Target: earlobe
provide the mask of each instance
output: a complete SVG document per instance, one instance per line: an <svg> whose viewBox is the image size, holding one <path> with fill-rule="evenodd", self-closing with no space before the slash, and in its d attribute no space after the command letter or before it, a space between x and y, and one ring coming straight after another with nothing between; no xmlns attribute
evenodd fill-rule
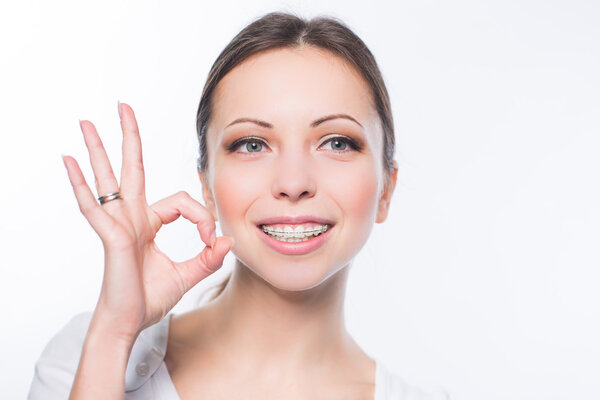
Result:
<svg viewBox="0 0 600 400"><path fill-rule="evenodd" d="M216 207L214 199L206 174L198 170L199 177L202 185L202 190L203 198L205 203L205 207L209 210L215 221L218 221L218 215L216 211Z"/></svg>
<svg viewBox="0 0 600 400"><path fill-rule="evenodd" d="M380 223L384 222L387 217L389 207L389 203L383 199L379 202L377 215L375 223Z"/></svg>
<svg viewBox="0 0 600 400"><path fill-rule="evenodd" d="M385 187L381 196L378 203L378 208L376 218L376 223L381 223L385 221L387 217L392 196L395 188L397 176L398 168L397 162L393 159L393 164L394 170L386 179Z"/></svg>

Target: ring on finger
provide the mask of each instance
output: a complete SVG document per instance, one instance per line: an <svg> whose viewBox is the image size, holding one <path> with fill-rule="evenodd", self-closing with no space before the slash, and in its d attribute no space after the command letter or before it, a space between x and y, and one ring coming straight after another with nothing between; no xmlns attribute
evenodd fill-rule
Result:
<svg viewBox="0 0 600 400"><path fill-rule="evenodd" d="M112 200L118 199L122 199L120 194L119 192L115 192L113 193L98 197L98 199L100 203L100 205L102 205Z"/></svg>

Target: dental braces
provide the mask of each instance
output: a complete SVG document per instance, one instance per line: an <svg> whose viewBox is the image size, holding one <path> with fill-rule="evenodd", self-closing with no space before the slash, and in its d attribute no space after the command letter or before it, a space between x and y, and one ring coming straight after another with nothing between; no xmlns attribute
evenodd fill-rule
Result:
<svg viewBox="0 0 600 400"><path fill-rule="evenodd" d="M320 234L325 232L328 228L324 229L319 229L311 230L300 232L282 232L270 230L263 228L264 232L275 236L288 238L293 237L301 238L310 235L314 235L315 233Z"/></svg>

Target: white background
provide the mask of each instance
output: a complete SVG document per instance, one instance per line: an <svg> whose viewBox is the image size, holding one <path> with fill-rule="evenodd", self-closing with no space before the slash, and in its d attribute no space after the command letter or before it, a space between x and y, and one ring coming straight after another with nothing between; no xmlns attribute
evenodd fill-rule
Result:
<svg viewBox="0 0 600 400"><path fill-rule="evenodd" d="M118 124L117 99L133 105L142 135L150 203L182 189L201 201L201 187L195 171L196 151L195 113L207 72L221 50L242 27L268 11L289 10L306 17L324 14L340 17L366 42L378 61L391 95L397 134L398 184L388 222L377 226L352 269L347 296L347 326L364 350L416 385L445 387L455 399L600 399L600 156L600 4L590 0L537 1L531 0L365 2L321 0L291 3L273 1L161 2L127 2L35 1L3 2L0 8L0 85L1 261L0 298L4 316L0 333L1 398L25 398L35 362L48 340L76 313L94 308L102 277L103 260L101 242L79 212L60 155L71 154L80 161L89 183L94 181L77 120L88 119L96 124L118 174L120 163L121 132ZM195 254L202 247L192 224L177 221L160 232L159 245L177 261ZM196 287L175 309L176 313L191 308L201 291L228 274L233 259L226 258L226 266Z"/></svg>

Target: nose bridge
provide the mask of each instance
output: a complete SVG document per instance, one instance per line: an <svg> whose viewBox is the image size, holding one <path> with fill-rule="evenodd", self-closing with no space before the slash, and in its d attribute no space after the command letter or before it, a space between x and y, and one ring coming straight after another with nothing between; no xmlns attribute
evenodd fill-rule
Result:
<svg viewBox="0 0 600 400"><path fill-rule="evenodd" d="M293 200L297 200L301 198L314 196L316 187L312 170L313 165L310 161L311 156L309 151L300 140L291 140L281 146L276 162L274 166L274 177L272 187L273 195L278 198L284 197Z"/></svg>

